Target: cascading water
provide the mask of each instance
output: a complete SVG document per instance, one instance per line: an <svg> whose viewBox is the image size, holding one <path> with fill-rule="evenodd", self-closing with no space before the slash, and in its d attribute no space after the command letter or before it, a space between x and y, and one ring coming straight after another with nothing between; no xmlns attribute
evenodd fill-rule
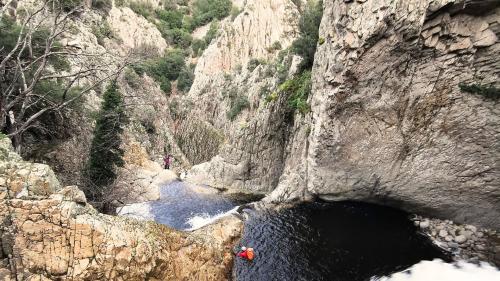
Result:
<svg viewBox="0 0 500 281"><path fill-rule="evenodd" d="M154 220L159 223L167 225L180 230L193 230L209 224L221 217L236 212L237 206L245 202L221 194L214 189L207 187L191 185L180 181L176 181L161 188L160 199L156 201L147 202L127 205L117 210L119 215L124 215L141 219Z"/></svg>

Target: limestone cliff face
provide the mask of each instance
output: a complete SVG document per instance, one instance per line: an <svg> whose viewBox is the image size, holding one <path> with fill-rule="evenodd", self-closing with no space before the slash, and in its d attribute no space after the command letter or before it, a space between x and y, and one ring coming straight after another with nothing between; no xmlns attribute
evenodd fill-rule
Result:
<svg viewBox="0 0 500 281"><path fill-rule="evenodd" d="M231 217L205 228L189 233L184 233L150 222L141 222L121 217L114 217L100 214L87 204L83 192L73 186L61 188L50 169L41 170L42 165L36 164L33 174L23 182L31 192L25 193L18 189L18 177L29 163L23 162L13 151L7 138L0 141L0 167L4 181L0 185L0 280L206 280L229 280L232 263L232 244L239 238L242 224L238 218Z"/></svg>
<svg viewBox="0 0 500 281"><path fill-rule="evenodd" d="M232 22L227 19L222 23L219 35L199 59L195 72L196 76L192 87L184 102L191 102L193 106L185 127L191 127L198 119L219 132L216 138L202 138L198 145L198 149L208 152L204 158L196 159L191 163L198 164L192 168L187 176L189 180L217 186L248 189L256 191L268 191L274 189L281 174L286 156L286 149L293 122L287 119L286 100L282 99L273 104L265 102L265 92L274 90L278 84L276 76L276 62L280 50L286 49L297 36L297 25L299 14L297 7L290 0L273 0L271 1L248 1L242 6L243 10ZM246 106L234 116L230 116L233 104L240 101L246 101ZM248 66L251 60L259 60L253 68Z"/></svg>
<svg viewBox="0 0 500 281"><path fill-rule="evenodd" d="M500 229L500 108L497 100L460 90L459 83L499 86L500 62L500 3L496 1L383 1L326 1L320 32L325 44L319 45L313 70L313 84L311 132L308 138L295 142L306 166L292 163L287 167L288 175L273 195L274 199L289 199L313 195L329 200L355 200L370 201L455 220ZM295 181L303 188L292 188L287 188L286 184Z"/></svg>

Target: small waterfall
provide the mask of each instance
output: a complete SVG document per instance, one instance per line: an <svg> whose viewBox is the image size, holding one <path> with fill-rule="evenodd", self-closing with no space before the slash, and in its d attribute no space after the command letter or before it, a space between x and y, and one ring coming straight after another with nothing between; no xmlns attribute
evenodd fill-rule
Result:
<svg viewBox="0 0 500 281"><path fill-rule="evenodd" d="M237 206L232 209L226 212L221 212L216 214L212 216L207 213L197 214L187 220L187 224L191 227L185 230L190 231L191 231L195 230L212 223L221 218L229 215L237 213L237 210L239 206Z"/></svg>

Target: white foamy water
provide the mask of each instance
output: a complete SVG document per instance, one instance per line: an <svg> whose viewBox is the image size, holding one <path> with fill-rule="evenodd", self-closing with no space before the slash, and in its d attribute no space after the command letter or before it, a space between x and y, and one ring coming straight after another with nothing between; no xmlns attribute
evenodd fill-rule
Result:
<svg viewBox="0 0 500 281"><path fill-rule="evenodd" d="M137 203L126 205L122 207L117 208L117 213L118 215L130 217L142 220L153 220L154 218L151 207L148 202L144 202L142 203Z"/></svg>
<svg viewBox="0 0 500 281"><path fill-rule="evenodd" d="M423 261L401 272L396 273L388 277L377 277L371 278L371 281L493 281L500 280L500 270L497 268L487 263L474 264L463 261L452 263L443 262L442 260L437 259L432 261Z"/></svg>
<svg viewBox="0 0 500 281"><path fill-rule="evenodd" d="M210 215L206 213L198 214L188 219L187 224L191 227L186 230L191 231L195 230L212 223L221 218L231 214L236 213L239 206L237 206L232 209L226 212L222 212L211 216Z"/></svg>

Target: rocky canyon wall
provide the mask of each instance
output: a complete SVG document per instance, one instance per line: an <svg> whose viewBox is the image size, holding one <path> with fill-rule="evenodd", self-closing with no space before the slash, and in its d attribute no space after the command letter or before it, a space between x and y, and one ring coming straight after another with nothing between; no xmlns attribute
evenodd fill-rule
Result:
<svg viewBox="0 0 500 281"><path fill-rule="evenodd" d="M500 229L500 109L498 101L500 82L500 3L496 1L420 1L341 1L324 1L324 12L320 30L320 38L313 69L313 95L310 100L312 108L311 132L307 139L301 138L295 144L305 164L289 163L280 185L270 198L278 200L316 196L328 200L361 200L399 207L408 210L462 222ZM475 85L486 90L490 84L496 88L496 93L488 95L466 91L463 85Z"/></svg>
<svg viewBox="0 0 500 281"><path fill-rule="evenodd" d="M270 191L276 186L283 169L287 153L287 146L293 127L293 120L288 111L286 97L281 97L271 103L266 102L266 97L279 86L277 74L279 68L283 68L285 77L295 71L298 59L286 50L297 36L297 26L300 13L296 5L291 0L274 0L270 1L247 1L242 7L242 12L233 20L227 19L221 23L221 29L217 37L200 58L195 71L196 77L189 94L183 102L189 102L193 105L188 119L201 120L206 124L219 132L217 138L203 138L200 150L209 150L211 154L207 162L194 166L188 173L188 180L214 186L236 188L257 191ZM208 145L217 141L217 149L213 149L214 145ZM222 142L218 137L222 135Z"/></svg>

